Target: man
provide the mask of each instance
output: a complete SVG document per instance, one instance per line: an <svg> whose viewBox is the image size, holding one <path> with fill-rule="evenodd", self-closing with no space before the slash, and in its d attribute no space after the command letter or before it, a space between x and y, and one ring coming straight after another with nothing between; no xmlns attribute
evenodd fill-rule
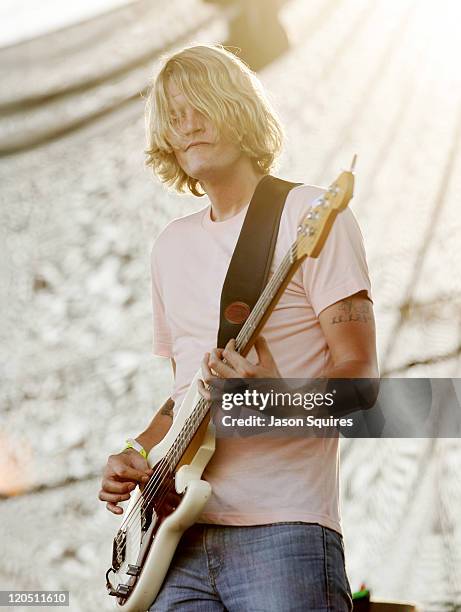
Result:
<svg viewBox="0 0 461 612"><path fill-rule="evenodd" d="M197 46L187 48L167 59L150 92L147 109L148 161L162 181L180 190L208 196L211 205L170 223L156 240L152 253L152 281L154 324L154 353L171 359L175 378L172 398L178 408L200 362L205 382L212 383L214 378L288 378L373 378L377 376L375 333L368 274L360 231L350 210L340 213L319 258L306 260L296 272L246 359L237 353L231 340L224 351L216 348L221 288L248 206L259 180L268 173L281 147L281 128L255 76L234 56L218 47ZM351 610L351 592L346 575L339 509L338 438L255 439L218 439L216 451L203 475L214 491L199 522L185 533L152 611L187 610L272 611ZM152 472L138 450L131 448L109 458L99 496L113 513L123 512L117 503L128 499L135 484L144 482ZM271 270L276 267L295 238L298 224L322 189L302 184L289 192L283 212ZM136 440L147 452L164 437L172 422L172 402L167 402ZM206 385L199 381L199 393L208 398Z"/></svg>

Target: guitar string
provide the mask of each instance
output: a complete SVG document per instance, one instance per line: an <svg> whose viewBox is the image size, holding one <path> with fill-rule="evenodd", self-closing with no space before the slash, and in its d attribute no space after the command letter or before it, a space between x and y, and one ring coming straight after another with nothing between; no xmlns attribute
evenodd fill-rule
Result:
<svg viewBox="0 0 461 612"><path fill-rule="evenodd" d="M126 529L132 526L134 521L141 522L140 512L137 512L139 506L147 506L154 497L160 498L160 504L166 496L170 487L165 478L170 470L173 471L185 449L181 450L176 462L175 455L178 449L178 441L188 440L186 447L190 442L187 434L192 433L191 440L206 414L199 414L207 403L205 399L201 397L187 419L180 433L164 457L157 466L156 472L152 481L148 482L141 496L134 505L120 529ZM237 352L244 345L247 339L251 337L252 331L257 325L259 316L265 312L267 299L272 300L284 279L289 269L296 261L293 257L299 241L299 236L291 246L271 280L266 286L252 312L246 321L236 339L236 346ZM322 204L316 206L312 204L311 208L318 208L324 204L323 195L315 201L322 201ZM116 535L117 544L122 536ZM171 465L169 460L172 453L173 464ZM256 322L252 323L250 319L256 319Z"/></svg>

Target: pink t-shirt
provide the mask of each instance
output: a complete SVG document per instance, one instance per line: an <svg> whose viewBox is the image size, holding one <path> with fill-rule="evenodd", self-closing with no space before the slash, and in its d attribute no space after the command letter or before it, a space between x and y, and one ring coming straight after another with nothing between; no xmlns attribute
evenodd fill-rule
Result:
<svg viewBox="0 0 461 612"><path fill-rule="evenodd" d="M200 521L228 525L252 525L288 521L316 522L341 532L339 500L339 438L296 438L272 439L254 437L218 439L215 452L203 475L212 486L213 492ZM173 220L160 234L152 249L152 288L154 335L153 353L176 360L176 375L172 396L178 408L205 352L215 347L219 323L221 289L248 207L224 222L212 222L209 205L198 212ZM367 290L371 299L369 278L361 232L351 210L347 208L337 217L319 258L305 260L293 277L262 331L282 376L288 378L322 377L330 364L330 352L318 320L319 313L328 306L361 290ZM290 191L283 211L271 272L273 273L296 238L297 226L313 202L324 190L317 186L301 185ZM248 355L250 362L258 361L253 348Z"/></svg>

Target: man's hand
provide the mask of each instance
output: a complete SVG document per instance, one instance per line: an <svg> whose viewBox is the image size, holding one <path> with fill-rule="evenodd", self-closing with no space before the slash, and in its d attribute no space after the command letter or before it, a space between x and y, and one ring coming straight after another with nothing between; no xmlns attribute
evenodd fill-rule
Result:
<svg viewBox="0 0 461 612"><path fill-rule="evenodd" d="M201 365L203 380L198 379L198 390L201 396L208 401L211 400L211 394L204 384L212 385L217 378L280 378L280 373L264 337L258 336L254 344L258 357L258 363L254 364L244 357L239 354L235 349L235 340L231 339L224 349L214 348L210 353L206 353L202 361Z"/></svg>
<svg viewBox="0 0 461 612"><path fill-rule="evenodd" d="M121 501L125 501L129 499L132 491L139 482L141 490L148 481L153 472L146 460L139 452L133 449L126 449L120 453L114 455L110 455L103 473L102 487L98 496L101 501L105 501L107 509L115 514L123 514L123 509L117 505Z"/></svg>

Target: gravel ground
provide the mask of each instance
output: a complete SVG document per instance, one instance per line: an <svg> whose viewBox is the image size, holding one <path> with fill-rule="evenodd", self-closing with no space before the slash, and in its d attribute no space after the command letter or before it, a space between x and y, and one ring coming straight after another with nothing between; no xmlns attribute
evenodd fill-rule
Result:
<svg viewBox="0 0 461 612"><path fill-rule="evenodd" d="M2 317L0 440L1 548L0 589L71 589L71 611L110 610L104 584L112 538L119 523L97 500L101 471L108 454L118 450L124 439L141 431L169 391L170 375L166 360L152 356L149 254L155 236L170 219L203 206L205 202L168 193L143 168L143 100L140 95L158 52L184 41L222 40L226 22L209 7L188 0L188 12L175 2L161 13L157 3L137 2L81 26L0 52L0 65L7 69L6 85L0 98L0 147L4 154L0 168L3 265L0 270ZM300 0L288 2L282 13L294 47L261 74L286 126L287 144L277 173L289 179L327 185L358 152L357 187L352 205L364 235L373 287L381 369L388 376L458 377L461 373L461 292L458 195L461 185L461 80L457 62L461 44L455 35L456 3L434 1ZM460 453L459 440L342 440L342 505L348 569L353 589L365 580L377 597L412 599L429 612L461 608Z"/></svg>

